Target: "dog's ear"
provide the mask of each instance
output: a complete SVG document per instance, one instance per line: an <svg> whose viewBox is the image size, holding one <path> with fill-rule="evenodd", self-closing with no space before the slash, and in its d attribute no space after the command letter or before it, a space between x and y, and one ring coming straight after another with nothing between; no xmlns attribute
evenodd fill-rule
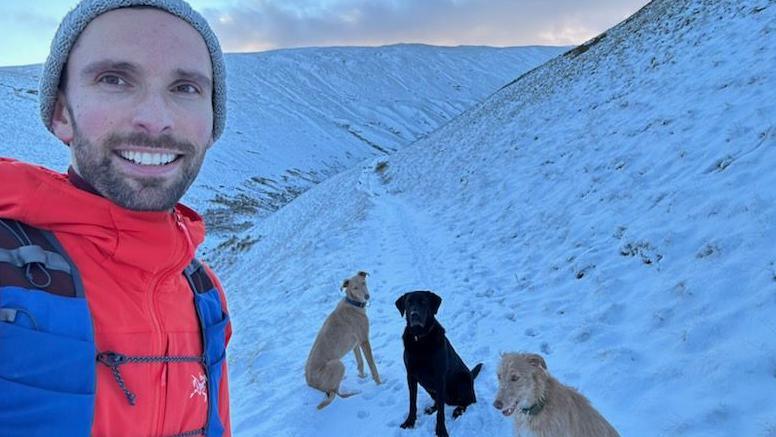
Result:
<svg viewBox="0 0 776 437"><path fill-rule="evenodd" d="M347 288L349 284L349 280L344 280L343 284L342 284L341 288Z"/></svg>
<svg viewBox="0 0 776 437"><path fill-rule="evenodd" d="M358 275L365 278L367 276L367 272L361 271L360 272L359 270Z"/></svg>
<svg viewBox="0 0 776 437"><path fill-rule="evenodd" d="M442 298L433 292L432 291L428 291L429 294L431 299L431 309L433 314L436 315L442 301Z"/></svg>
<svg viewBox="0 0 776 437"><path fill-rule="evenodd" d="M405 293L396 300L395 304L401 315L403 318L405 311L405 305L407 293Z"/></svg>
<svg viewBox="0 0 776 437"><path fill-rule="evenodd" d="M547 370L547 368L546 364L544 360L540 355L536 354L528 354L527 359L529 364L535 367L540 368Z"/></svg>

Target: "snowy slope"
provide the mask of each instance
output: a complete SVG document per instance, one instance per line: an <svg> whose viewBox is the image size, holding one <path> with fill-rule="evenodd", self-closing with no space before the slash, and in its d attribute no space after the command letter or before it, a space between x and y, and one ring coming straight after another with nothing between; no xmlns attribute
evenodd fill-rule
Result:
<svg viewBox="0 0 776 437"><path fill-rule="evenodd" d="M202 173L184 200L204 212L212 231L220 235L212 241L218 242L289 201L312 185L369 157L392 152L426 135L526 71L563 52L562 48L550 47L491 48L487 47L436 47L421 45L397 45L377 48L342 47L283 50L259 53L227 55L229 120L225 134L208 155ZM0 68L0 131L3 135L0 155L21 158L57 169L65 169L69 160L68 150L42 128L37 113L37 84L40 66Z"/></svg>
<svg viewBox="0 0 776 437"><path fill-rule="evenodd" d="M407 394L400 336L404 324L393 303L406 290L429 288L444 298L438 317L466 364L486 363L475 387L480 401L454 422L448 412L447 428L453 436L512 436L511 422L491 406L497 389L495 371L501 351L529 351L543 354L553 375L583 392L624 436L776 436L776 190L776 62L776 4L768 0L656 0L620 25L526 75L424 139L389 157L371 159L301 195L250 231L257 242L221 272L229 293L235 331L230 351L233 428L237 436L433 436L434 418L421 415L415 430L398 429L407 414ZM371 339L383 385L357 379L353 356L346 356L345 390L362 390L359 396L338 400L321 412L314 409L324 395L305 386L303 365L320 325L342 296L338 284L358 270L369 271ZM420 408L431 402L421 389Z"/></svg>

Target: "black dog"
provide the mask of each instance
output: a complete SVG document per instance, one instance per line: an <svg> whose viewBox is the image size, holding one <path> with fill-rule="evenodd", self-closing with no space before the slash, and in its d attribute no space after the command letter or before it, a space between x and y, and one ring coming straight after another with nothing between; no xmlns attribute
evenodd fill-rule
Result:
<svg viewBox="0 0 776 437"><path fill-rule="evenodd" d="M473 382L481 369L482 363L478 364L470 371L461 359L445 336L445 330L434 317L442 301L441 297L430 291L414 291L406 293L396 301L396 305L402 316L406 316L406 326L403 334L404 356L409 392L409 415L400 428L413 428L416 421L417 409L416 403L418 382L435 401L434 406L426 408L426 414L437 413L436 426L436 436L448 437L445 425L444 404L456 406L452 417L458 418L469 405L476 402Z"/></svg>

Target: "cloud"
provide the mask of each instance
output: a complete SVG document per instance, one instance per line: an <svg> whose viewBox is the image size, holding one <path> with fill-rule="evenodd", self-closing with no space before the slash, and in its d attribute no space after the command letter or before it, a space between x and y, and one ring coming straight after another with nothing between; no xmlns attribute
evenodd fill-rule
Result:
<svg viewBox="0 0 776 437"><path fill-rule="evenodd" d="M226 51L254 51L276 48L341 45L379 45L403 42L412 42L445 45L566 45L579 44L616 24L645 4L647 0L349 0L311 1L255 0L240 0L227 7L206 7L202 11L220 38Z"/></svg>
<svg viewBox="0 0 776 437"><path fill-rule="evenodd" d="M0 14L0 26L3 30L3 42L0 46L0 65L23 65L42 62L49 48L50 41L58 25L58 19L39 13L24 11L10 11Z"/></svg>

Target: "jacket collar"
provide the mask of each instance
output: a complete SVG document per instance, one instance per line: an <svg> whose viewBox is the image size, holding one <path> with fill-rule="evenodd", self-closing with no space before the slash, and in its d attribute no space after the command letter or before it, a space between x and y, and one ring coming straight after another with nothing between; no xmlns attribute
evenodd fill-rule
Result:
<svg viewBox="0 0 776 437"><path fill-rule="evenodd" d="M40 167L0 157L0 179L9 182L0 184L0 217L11 218L64 236L78 235L80 241L91 244L102 257L152 273L185 266L193 258L196 248L204 240L204 226L202 218L192 210L181 204L176 205L173 212L156 212L134 211L123 208L100 196L86 190L77 188L68 176Z"/></svg>
<svg viewBox="0 0 776 437"><path fill-rule="evenodd" d="M79 175L71 165L67 172L67 178L69 182L77 188L90 193L98 196L103 197L93 186Z"/></svg>

